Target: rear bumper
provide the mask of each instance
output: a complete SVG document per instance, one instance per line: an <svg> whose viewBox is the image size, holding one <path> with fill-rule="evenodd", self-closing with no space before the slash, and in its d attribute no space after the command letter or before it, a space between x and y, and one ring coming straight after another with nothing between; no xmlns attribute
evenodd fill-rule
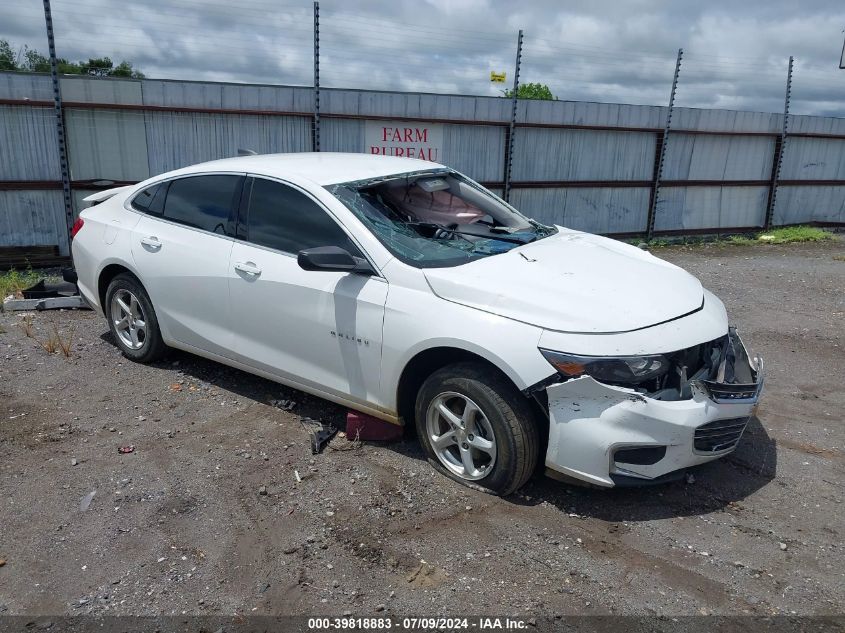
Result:
<svg viewBox="0 0 845 633"><path fill-rule="evenodd" d="M763 385L762 362L759 358L752 361L737 334L731 329L732 354L726 375L733 376L733 382L697 381L691 383L692 395L690 399L674 401L655 400L630 389L602 384L590 377L582 377L547 387L550 417L549 443L545 462L547 469L602 487L654 483L672 479L672 473L717 459L733 451L740 440L748 420L755 410Z"/></svg>

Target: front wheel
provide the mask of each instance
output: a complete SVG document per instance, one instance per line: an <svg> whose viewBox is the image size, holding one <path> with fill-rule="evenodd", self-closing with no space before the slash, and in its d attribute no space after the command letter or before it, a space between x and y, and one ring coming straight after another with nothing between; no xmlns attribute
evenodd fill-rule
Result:
<svg viewBox="0 0 845 633"><path fill-rule="evenodd" d="M156 315L151 302L144 288L136 278L128 274L119 274L110 282L105 295L104 311L108 320L111 332L120 349L127 358L140 363L150 363L162 357L166 349L159 328Z"/></svg>
<svg viewBox="0 0 845 633"><path fill-rule="evenodd" d="M432 464L452 479L473 486L478 486L499 495L510 494L525 484L535 470L540 446L539 432L534 412L523 395L499 372L480 363L469 362L451 365L434 372L423 384L417 396L415 415L418 434Z"/></svg>

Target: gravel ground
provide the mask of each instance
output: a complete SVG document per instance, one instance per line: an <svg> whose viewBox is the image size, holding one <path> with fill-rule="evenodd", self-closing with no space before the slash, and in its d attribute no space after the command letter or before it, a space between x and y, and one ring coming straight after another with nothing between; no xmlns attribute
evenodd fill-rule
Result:
<svg viewBox="0 0 845 633"><path fill-rule="evenodd" d="M322 455L312 456L302 417L343 421L344 411L324 401L203 359L176 352L157 366L140 366L124 360L110 339L104 320L91 312L36 313L32 318L34 339L24 335L21 314L0 314L0 560L0 613L12 614L414 614L498 613L525 617L584 614L842 614L845 600L845 559L842 542L845 367L845 260L845 243L741 247L666 248L656 253L691 270L726 303L747 344L767 360L767 387L759 410L735 455L701 468L683 482L646 489L585 490L538 477L518 494L503 500L462 487L434 472L414 442L357 445L338 436ZM39 346L54 329L73 342L70 359ZM273 404L278 399L296 402L291 412ZM117 448L131 445L135 452L121 455Z"/></svg>

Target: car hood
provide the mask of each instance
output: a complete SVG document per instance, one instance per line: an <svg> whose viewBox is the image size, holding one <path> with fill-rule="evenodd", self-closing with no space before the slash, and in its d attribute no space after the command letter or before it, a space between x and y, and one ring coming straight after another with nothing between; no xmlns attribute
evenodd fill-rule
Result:
<svg viewBox="0 0 845 633"><path fill-rule="evenodd" d="M558 227L557 234L499 255L486 257L457 267L424 269L425 276L434 293L443 299L554 331L585 333L607 333L631 331L668 321L698 310L703 304L704 291L699 281L684 270L633 246L614 240Z"/></svg>

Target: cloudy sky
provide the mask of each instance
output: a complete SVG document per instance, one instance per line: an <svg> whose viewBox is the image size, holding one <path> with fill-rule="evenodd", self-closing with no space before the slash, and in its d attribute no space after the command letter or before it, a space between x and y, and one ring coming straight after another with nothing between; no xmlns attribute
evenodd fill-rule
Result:
<svg viewBox="0 0 845 633"><path fill-rule="evenodd" d="M518 28L525 32L521 81L546 83L560 99L663 105L668 99L677 49L685 48L676 105L769 111L782 111L788 56L795 56L792 113L845 116L845 70L838 69L845 33L845 0L711 0L707 2L682 0L521 0L321 0L321 82L324 86L499 95L503 85L489 83L490 70L507 72L508 84L512 81ZM52 0L58 55L72 59L104 55L131 62L149 77L307 85L312 82L312 2L292 0ZM24 45L47 50L41 0L15 0L5 7L0 36L19 48Z"/></svg>

